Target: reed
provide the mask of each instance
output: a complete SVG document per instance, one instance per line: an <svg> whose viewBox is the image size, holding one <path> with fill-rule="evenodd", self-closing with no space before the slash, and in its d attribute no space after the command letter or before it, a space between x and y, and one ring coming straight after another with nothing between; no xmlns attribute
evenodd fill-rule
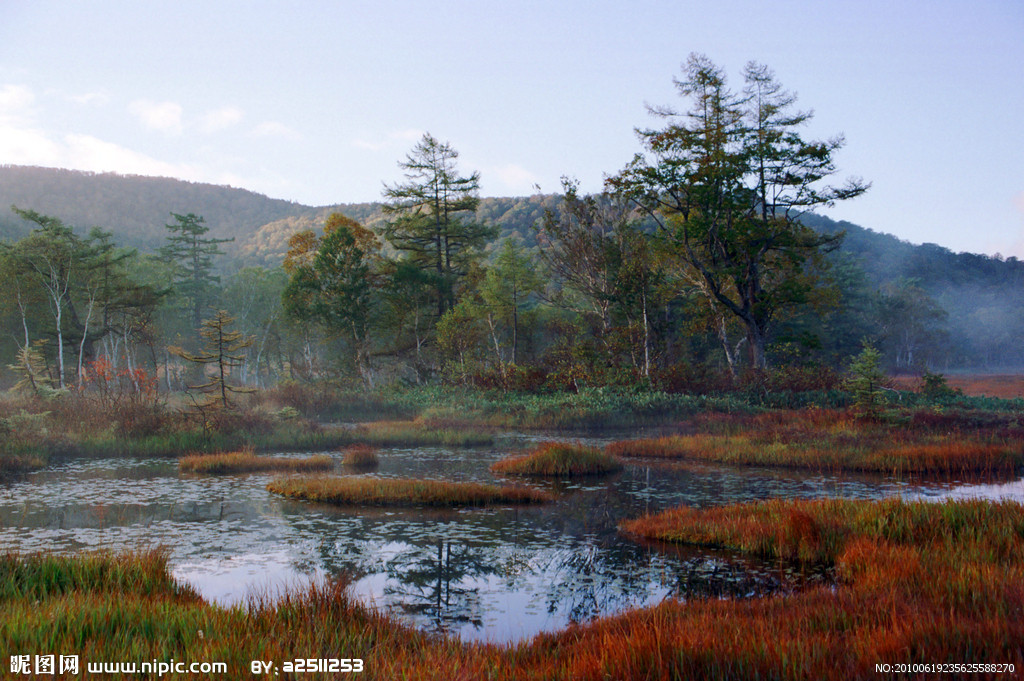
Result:
<svg viewBox="0 0 1024 681"><path fill-rule="evenodd" d="M302 458L272 457L256 455L251 447L239 451L211 454L192 454L179 459L179 470L185 472L216 475L257 472L314 472L331 470L334 466L334 461L329 455L319 455Z"/></svg>
<svg viewBox="0 0 1024 681"><path fill-rule="evenodd" d="M543 503L552 500L551 494L528 487L506 485L500 486L477 483L383 478L362 478L321 476L308 478L293 477L274 480L266 486L269 491L292 498L348 506L418 506L441 507L482 506L500 504L520 504Z"/></svg>
<svg viewBox="0 0 1024 681"><path fill-rule="evenodd" d="M551 442L543 442L527 455L507 458L497 462L491 466L491 471L500 475L519 475L545 477L570 477L600 475L619 471L624 467L618 458L605 453L595 447L586 446L579 443Z"/></svg>

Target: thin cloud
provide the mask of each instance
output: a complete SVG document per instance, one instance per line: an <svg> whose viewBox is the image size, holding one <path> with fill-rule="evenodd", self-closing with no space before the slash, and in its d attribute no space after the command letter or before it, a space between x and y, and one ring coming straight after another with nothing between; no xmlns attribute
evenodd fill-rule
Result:
<svg viewBox="0 0 1024 681"><path fill-rule="evenodd" d="M539 183L539 178L532 172L517 164L506 164L489 170L504 187L505 192L514 195L524 195L531 194L535 191L534 187Z"/></svg>
<svg viewBox="0 0 1024 681"><path fill-rule="evenodd" d="M273 121L265 121L254 127L251 134L258 137L278 137L294 141L302 139L302 135L293 129L279 122Z"/></svg>
<svg viewBox="0 0 1024 681"><path fill-rule="evenodd" d="M0 158L3 162L18 165L30 165L53 166L59 165L63 157L60 146L40 129L5 123L0 115Z"/></svg>
<svg viewBox="0 0 1024 681"><path fill-rule="evenodd" d="M86 105L95 105L97 106L106 104L109 100L109 96L103 92L88 92L74 95L68 95L67 99L77 104Z"/></svg>
<svg viewBox="0 0 1024 681"><path fill-rule="evenodd" d="M208 112L202 118L200 124L201 130L206 133L212 133L220 131L238 124L243 119L244 114L240 109L233 107L224 107L219 109Z"/></svg>
<svg viewBox="0 0 1024 681"><path fill-rule="evenodd" d="M422 130L414 129L410 128L391 132L382 137L375 139L368 139L364 137L358 138L352 141L352 145L358 148L376 152L395 147L400 143L406 145L419 140L424 134Z"/></svg>
<svg viewBox="0 0 1024 681"><path fill-rule="evenodd" d="M35 100L34 94L27 86L11 84L5 84L0 89L0 121L12 121L26 116Z"/></svg>
<svg viewBox="0 0 1024 681"><path fill-rule="evenodd" d="M182 107L174 102L154 102L150 100L135 100L129 104L128 109L131 114L137 117L144 127L157 131L179 135L182 131Z"/></svg>

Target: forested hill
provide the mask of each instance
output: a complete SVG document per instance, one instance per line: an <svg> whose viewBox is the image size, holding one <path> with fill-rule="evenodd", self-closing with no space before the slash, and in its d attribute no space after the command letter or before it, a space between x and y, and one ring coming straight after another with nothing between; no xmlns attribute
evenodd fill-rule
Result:
<svg viewBox="0 0 1024 681"><path fill-rule="evenodd" d="M113 232L118 243L151 252L163 245L171 212L202 214L215 237L236 239L222 246L228 255L222 263L228 271L244 265L276 266L283 259L289 235L304 228L319 228L331 212L339 211L371 228L380 226L383 219L380 203L341 204L319 208L271 198L243 189L162 178L101 174L36 167L0 166L0 238L21 238L31 227L7 208L13 205L58 218L82 231L96 225ZM898 292L916 315L932 303L942 310L941 318L921 322L933 325L937 333L927 333L934 343L961 348L955 358L937 348L931 348L957 365L964 363L966 351L985 364L1019 360L1006 355L1007 346L1018 347L1016 340L1024 331L1024 261L954 252L934 244L915 245L859 226L809 215L806 222L823 233L845 230L846 236L838 256L862 270L865 287L875 291ZM515 198L485 198L479 203L478 218L499 226L503 235L517 233L529 243L533 241L532 226L558 198L549 195ZM923 302L912 300L917 291L906 286L909 281L929 298ZM893 314L904 319L912 312Z"/></svg>
<svg viewBox="0 0 1024 681"><path fill-rule="evenodd" d="M17 239L29 233L31 226L8 209L12 205L58 218L83 232L96 225L113 232L118 243L145 251L155 251L168 235L164 225L172 221L171 213L195 213L204 217L212 237L236 239L223 246L233 264L240 265L277 265L284 256L288 236L302 229L320 227L331 212L341 212L371 228L379 225L383 218L379 203L341 204L317 207L271 198L244 189L164 178L85 172L60 169L6 165L0 167L0 238ZM505 233L518 232L522 237L530 238L530 228L555 199L548 197L483 199L480 206L479 218L500 226Z"/></svg>

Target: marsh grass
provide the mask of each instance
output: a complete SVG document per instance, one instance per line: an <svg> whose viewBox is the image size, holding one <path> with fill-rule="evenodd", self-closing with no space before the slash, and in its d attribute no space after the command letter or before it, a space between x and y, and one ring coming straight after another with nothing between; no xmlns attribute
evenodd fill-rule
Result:
<svg viewBox="0 0 1024 681"><path fill-rule="evenodd" d="M252 448L237 451L214 454L194 454L179 458L179 471L214 475L255 472L315 472L332 470L335 461L328 455L319 455L302 458L257 456Z"/></svg>
<svg viewBox="0 0 1024 681"><path fill-rule="evenodd" d="M519 475L545 477L569 477L599 475L620 471L624 467L618 458L605 453L595 447L586 446L579 443L553 442L543 442L527 455L507 458L497 462L491 466L491 472L501 475Z"/></svg>
<svg viewBox="0 0 1024 681"><path fill-rule="evenodd" d="M467 482L448 482L405 479L319 476L306 478L294 477L277 479L267 485L268 491L292 498L348 506L419 506L442 507L481 506L501 504L527 504L548 502L553 499L549 493L527 487L506 485L500 486Z"/></svg>
<svg viewBox="0 0 1024 681"><path fill-rule="evenodd" d="M380 447L449 446L460 447L486 446L494 442L494 434L488 430L469 426L462 427L439 424L419 420L417 421L381 421L363 424L351 429L346 429L339 435L345 444L362 444Z"/></svg>
<svg viewBox="0 0 1024 681"><path fill-rule="evenodd" d="M954 501L945 503L841 500L787 501L776 500L703 509L682 508L621 523L621 529L629 535L688 544L731 548L772 559L791 560L835 568L839 589L815 588L791 596L748 601L677 604L623 618L617 630L623 645L643 660L665 640L676 646L674 674L720 678L874 678L874 665L899 650L900 662L986 662L998 659L1016 665L1018 674L1024 661L1024 621L1019 615L1024 602L1024 511L1016 502ZM642 629L654 618L659 621L657 640ZM601 622L593 630L612 631L612 622Z"/></svg>
<svg viewBox="0 0 1024 681"><path fill-rule="evenodd" d="M573 680L698 678L703 679L878 679L875 663L1013 663L1018 674L1024 664L1024 514L1017 503L951 502L944 504L823 500L758 502L700 510L680 509L622 524L627 532L661 540L727 547L785 561L792 559L832 567L839 582L791 594L743 600L715 599L666 600L659 606L631 611L509 645L463 644L453 639L423 634L351 599L342 581L318 583L276 598L264 593L230 609L207 604L169 576L163 553L0 557L0 646L14 655L49 650L81 655L83 660L202 660L228 663L228 678L248 678L250 660L357 657L365 662L364 679L538 679ZM301 678L322 679L327 675L309 673Z"/></svg>
<svg viewBox="0 0 1024 681"><path fill-rule="evenodd" d="M370 445L357 444L349 446L343 450L343 464L354 469L372 469L379 465L378 448Z"/></svg>
<svg viewBox="0 0 1024 681"><path fill-rule="evenodd" d="M844 471L885 473L897 476L924 475L946 478L1011 475L1024 466L1024 430L1014 419L985 416L914 414L895 422L865 420L845 411L807 410L800 412L771 413L745 417L705 417L694 421L690 428L697 432L654 438L612 442L604 450L615 456L697 461L716 463L803 468L834 472Z"/></svg>

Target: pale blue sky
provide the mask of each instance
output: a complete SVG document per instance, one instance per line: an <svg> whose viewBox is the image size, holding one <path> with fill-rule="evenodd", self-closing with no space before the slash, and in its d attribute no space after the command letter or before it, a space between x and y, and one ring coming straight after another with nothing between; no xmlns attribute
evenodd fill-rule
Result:
<svg viewBox="0 0 1024 681"><path fill-rule="evenodd" d="M727 69L738 89L746 60L765 62L816 116L806 133L811 138L844 133L848 144L838 155L839 180L854 174L874 183L868 195L824 213L915 242L935 242L953 249L1024 257L1024 2L1020 0L751 1L701 0L442 2L322 2L73 0L0 0L0 162L162 175L243 187L272 196L313 204L379 200L382 183L401 179L397 163L425 131L453 143L464 171L480 170L484 196L557 192L561 175L575 176L591 192L640 150L633 129L651 124L644 104L678 104L671 81L690 52L702 52Z"/></svg>

